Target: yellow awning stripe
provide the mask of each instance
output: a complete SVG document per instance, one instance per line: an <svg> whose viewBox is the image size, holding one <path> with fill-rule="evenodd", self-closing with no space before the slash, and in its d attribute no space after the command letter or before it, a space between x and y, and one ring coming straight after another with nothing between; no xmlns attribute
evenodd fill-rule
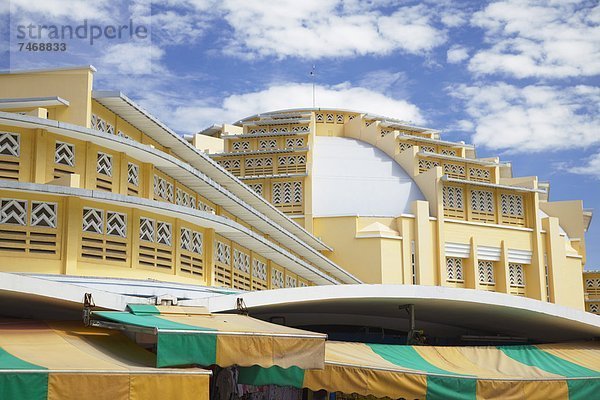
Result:
<svg viewBox="0 0 600 400"><path fill-rule="evenodd" d="M600 345L592 348L589 343L562 343L560 344L549 344L537 345L538 348L546 352L584 367L594 370L600 370Z"/></svg>
<svg viewBox="0 0 600 400"><path fill-rule="evenodd" d="M550 373L536 367L525 365L511 358L495 347L461 347L459 350L461 354L473 364L481 366L484 370L478 375L484 378L492 378L493 376L488 374L490 370L494 374L498 374L506 379L510 378L513 379L559 379L563 376Z"/></svg>

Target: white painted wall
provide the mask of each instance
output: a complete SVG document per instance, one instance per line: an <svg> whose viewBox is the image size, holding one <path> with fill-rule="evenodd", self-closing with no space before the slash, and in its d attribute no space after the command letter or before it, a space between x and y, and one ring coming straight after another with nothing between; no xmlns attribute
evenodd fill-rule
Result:
<svg viewBox="0 0 600 400"><path fill-rule="evenodd" d="M394 217L411 212L410 205L414 200L426 200L412 179L400 165L382 151L367 143L349 138L316 136L313 151L313 216L317 217L354 215Z"/></svg>

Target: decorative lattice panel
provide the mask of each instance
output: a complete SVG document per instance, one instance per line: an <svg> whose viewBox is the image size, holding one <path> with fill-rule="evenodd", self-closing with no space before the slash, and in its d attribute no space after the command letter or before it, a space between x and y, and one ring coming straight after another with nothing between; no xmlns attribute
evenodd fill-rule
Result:
<svg viewBox="0 0 600 400"><path fill-rule="evenodd" d="M400 141L398 145L399 145L399 151L402 152L405 150L412 148L413 146L412 144L402 141Z"/></svg>
<svg viewBox="0 0 600 400"><path fill-rule="evenodd" d="M421 145L420 147L420 151L434 153L436 153L436 148L433 146Z"/></svg>
<svg viewBox="0 0 600 400"><path fill-rule="evenodd" d="M97 163L96 172L99 174L105 175L112 178L113 160L113 156L102 152L97 152Z"/></svg>
<svg viewBox="0 0 600 400"><path fill-rule="evenodd" d="M283 182L274 182L272 185L272 195L271 202L275 205L281 208L286 212L295 213L302 213L303 191L303 183L300 181L285 181Z"/></svg>
<svg viewBox="0 0 600 400"><path fill-rule="evenodd" d="M0 132L0 179L17 181L19 180L20 164L19 160L21 140L20 134L9 132Z"/></svg>
<svg viewBox="0 0 600 400"><path fill-rule="evenodd" d="M315 116L316 122L319 123L323 123L324 121L324 115L321 113L317 113Z"/></svg>
<svg viewBox="0 0 600 400"><path fill-rule="evenodd" d="M99 234L104 234L104 210L100 209L93 208L87 207L83 207L82 224L83 222L82 228L83 232Z"/></svg>
<svg viewBox="0 0 600 400"><path fill-rule="evenodd" d="M233 141L231 145L232 151L236 152L243 151L249 151L250 149L250 142L248 141Z"/></svg>
<svg viewBox="0 0 600 400"><path fill-rule="evenodd" d="M18 133L4 132L0 132L0 156L20 157L20 136Z"/></svg>
<svg viewBox="0 0 600 400"><path fill-rule="evenodd" d="M596 279L591 278L593 279L586 279L585 282L585 291L588 295L593 296L593 297L600 296L600 278L594 278Z"/></svg>
<svg viewBox="0 0 600 400"><path fill-rule="evenodd" d="M588 311L591 313L598 314L600 313L600 303L590 303L588 307Z"/></svg>
<svg viewBox="0 0 600 400"><path fill-rule="evenodd" d="M55 146L55 159L54 157L55 164L59 164L68 166L73 167L75 166L75 152L74 145L68 143L56 141Z"/></svg>
<svg viewBox="0 0 600 400"><path fill-rule="evenodd" d="M266 157L249 157L245 159L244 168L244 173L246 176L253 175L260 175L269 174L269 175L274 173L273 168L273 158L270 156Z"/></svg>
<svg viewBox="0 0 600 400"><path fill-rule="evenodd" d="M464 219L464 207L463 188L455 186L444 186L442 193L444 213L445 217Z"/></svg>
<svg viewBox="0 0 600 400"><path fill-rule="evenodd" d="M504 224L524 226L525 224L525 215L523 197L521 194L512 194L502 193L500 199L501 205L502 223Z"/></svg>
<svg viewBox="0 0 600 400"><path fill-rule="evenodd" d="M278 143L276 139L265 139L259 141L259 149L274 149L278 148Z"/></svg>
<svg viewBox="0 0 600 400"><path fill-rule="evenodd" d="M183 206L196 209L196 201L195 196L177 187L176 192L175 201L177 205Z"/></svg>
<svg viewBox="0 0 600 400"><path fill-rule="evenodd" d="M233 287L238 289L245 290L251 290L250 262L250 255L238 249L234 249L233 254Z"/></svg>
<svg viewBox="0 0 600 400"><path fill-rule="evenodd" d="M202 245L202 233L186 228L181 228L180 233L180 240L179 240L181 252L179 258L179 269L182 273L191 275L203 279L205 275L203 260L202 256L203 252Z"/></svg>
<svg viewBox="0 0 600 400"><path fill-rule="evenodd" d="M288 288L293 288L298 286L297 283L297 278L293 276L287 275L286 274L285 281L285 287Z"/></svg>
<svg viewBox="0 0 600 400"><path fill-rule="evenodd" d="M433 160L423 159L419 159L419 163L418 164L419 168L419 172L422 173L427 171L434 167L440 166L439 162Z"/></svg>
<svg viewBox="0 0 600 400"><path fill-rule="evenodd" d="M30 222L30 226L37 226L51 228L57 228L58 203L53 203L37 201L31 201L32 206Z"/></svg>
<svg viewBox="0 0 600 400"><path fill-rule="evenodd" d="M174 185L170 182L160 176L155 174L154 177L154 195L156 199L161 199L172 203L174 199Z"/></svg>
<svg viewBox="0 0 600 400"><path fill-rule="evenodd" d="M140 240L150 242L154 242L155 238L156 225L156 221L152 219L143 217L140 220L140 227L139 234Z"/></svg>
<svg viewBox="0 0 600 400"><path fill-rule="evenodd" d="M478 260L478 280L480 284L489 285L495 285L494 272L494 263L491 261Z"/></svg>
<svg viewBox="0 0 600 400"><path fill-rule="evenodd" d="M280 270L273 268L271 270L271 287L272 289L283 288L284 286L284 272Z"/></svg>
<svg viewBox="0 0 600 400"><path fill-rule="evenodd" d="M482 222L491 223L495 222L495 209L494 202L495 204L494 194L492 191L480 190L471 190L470 195L471 219L475 221Z"/></svg>
<svg viewBox="0 0 600 400"><path fill-rule="evenodd" d="M447 281L452 282L463 282L463 264L461 258L451 257L446 257L446 277Z"/></svg>
<svg viewBox="0 0 600 400"><path fill-rule="evenodd" d="M127 241L127 215L122 213L90 207L84 207L82 218L83 223L82 228L81 247L80 256L83 261L108 262L123 264L128 262L129 257Z"/></svg>
<svg viewBox="0 0 600 400"><path fill-rule="evenodd" d="M27 209L29 205L28 200L1 198L0 203L0 253L25 253L36 257L57 256L60 243L60 238L58 228L58 204L39 201L31 201L31 210Z"/></svg>
<svg viewBox="0 0 600 400"><path fill-rule="evenodd" d="M128 190L128 194L136 196L139 195L140 171L139 165L128 161L127 174Z"/></svg>
<svg viewBox="0 0 600 400"><path fill-rule="evenodd" d="M156 232L156 242L163 245L167 246L171 246L172 240L172 229L170 223L162 222L158 222Z"/></svg>
<svg viewBox="0 0 600 400"><path fill-rule="evenodd" d="M291 132L298 133L306 133L310 131L310 129L308 125L294 125L296 126L292 126Z"/></svg>
<svg viewBox="0 0 600 400"><path fill-rule="evenodd" d="M138 251L138 262L140 266L165 270L173 268L174 262L172 243L172 227L171 223L160 221L156 221L150 218L140 217L139 221L140 231L140 241Z"/></svg>
<svg viewBox="0 0 600 400"><path fill-rule="evenodd" d="M255 192L261 196L263 196L263 184L261 183L258 183L254 184L248 184L249 187Z"/></svg>
<svg viewBox="0 0 600 400"><path fill-rule="evenodd" d="M440 154L450 156L456 156L456 151L453 149L441 149L441 150Z"/></svg>
<svg viewBox="0 0 600 400"><path fill-rule="evenodd" d="M524 287L525 285L523 264L509 263L509 283L511 287Z"/></svg>
<svg viewBox="0 0 600 400"><path fill-rule="evenodd" d="M444 163L443 166L443 170L444 174L448 175L449 177L461 179L466 177L466 170L464 165L451 163Z"/></svg>
<svg viewBox="0 0 600 400"><path fill-rule="evenodd" d="M286 138L285 142L285 146L286 148L290 148L303 147L304 145L304 138L300 137L296 138Z"/></svg>
<svg viewBox="0 0 600 400"><path fill-rule="evenodd" d="M27 200L7 199L2 199L0 202L0 224L10 224L26 226L27 222Z"/></svg>
<svg viewBox="0 0 600 400"><path fill-rule="evenodd" d="M260 260L255 258L253 259L252 272L252 285L251 290L264 290L268 289L268 285L267 276L268 272L266 263Z"/></svg>
<svg viewBox="0 0 600 400"><path fill-rule="evenodd" d="M306 157L305 153L300 155L279 156L278 158L277 173L302 173L306 172Z"/></svg>
<svg viewBox="0 0 600 400"><path fill-rule="evenodd" d="M124 238L127 237L127 215L122 213L117 212L107 211L106 224L106 234L108 235L122 237Z"/></svg>
<svg viewBox="0 0 600 400"><path fill-rule="evenodd" d="M490 169L473 167L469 167L469 179L473 181L488 182L492 181L491 180L491 174Z"/></svg>
<svg viewBox="0 0 600 400"><path fill-rule="evenodd" d="M215 241L215 264L214 275L215 283L219 286L228 287L232 287L232 279L231 256L231 246L223 242L219 241Z"/></svg>

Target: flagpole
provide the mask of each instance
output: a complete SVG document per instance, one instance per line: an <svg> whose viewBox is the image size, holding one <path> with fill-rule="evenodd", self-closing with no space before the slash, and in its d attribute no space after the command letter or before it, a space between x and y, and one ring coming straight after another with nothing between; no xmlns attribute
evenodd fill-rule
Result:
<svg viewBox="0 0 600 400"><path fill-rule="evenodd" d="M316 65L313 65L312 69L310 73L310 74L312 78L312 97L313 103L312 105L314 109L316 106L316 92L315 85Z"/></svg>

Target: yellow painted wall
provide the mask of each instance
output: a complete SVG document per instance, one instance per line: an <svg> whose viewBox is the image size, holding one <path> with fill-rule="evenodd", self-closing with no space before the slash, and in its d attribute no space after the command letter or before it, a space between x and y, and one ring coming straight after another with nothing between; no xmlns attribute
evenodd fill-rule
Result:
<svg viewBox="0 0 600 400"><path fill-rule="evenodd" d="M0 74L0 98L28 98L58 96L70 102L68 107L60 106L55 109L55 119L82 126L89 127L91 111L91 93L93 77L93 71L88 68L27 73L12 73Z"/></svg>

